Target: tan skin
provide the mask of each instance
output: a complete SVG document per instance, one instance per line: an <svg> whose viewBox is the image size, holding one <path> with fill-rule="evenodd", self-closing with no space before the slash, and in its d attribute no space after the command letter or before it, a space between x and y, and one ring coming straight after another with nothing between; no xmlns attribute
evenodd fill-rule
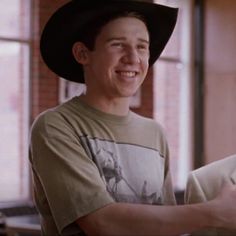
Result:
<svg viewBox="0 0 236 236"><path fill-rule="evenodd" d="M82 43L78 42L73 46L74 55L78 62L84 65L84 72L87 89L86 95L83 98L85 101L96 108L108 113L119 115L126 115L129 110L130 97L135 93L142 83L148 71L149 47L149 36L145 24L141 21L135 18L120 18L107 25L98 36L96 42L96 50L90 52ZM125 24L128 19L129 25ZM116 31L113 30L115 27Z"/></svg>
<svg viewBox="0 0 236 236"><path fill-rule="evenodd" d="M94 51L89 51L82 42L75 43L73 47L73 53L77 61L84 66L84 72L87 89L87 93L81 98L88 104L102 111L113 114L122 116L127 115L129 109L130 97L135 93L142 83L147 73L149 53L148 49L149 43L149 37L147 29L144 23L140 19L129 17L123 17L112 21L103 27L102 31L97 37ZM87 235L127 235L179 235L185 233L189 233L205 227L217 227L236 228L236 186L227 184L217 198L206 203L178 206L158 206L137 204L119 203L114 203L106 206L78 219L77 222Z"/></svg>

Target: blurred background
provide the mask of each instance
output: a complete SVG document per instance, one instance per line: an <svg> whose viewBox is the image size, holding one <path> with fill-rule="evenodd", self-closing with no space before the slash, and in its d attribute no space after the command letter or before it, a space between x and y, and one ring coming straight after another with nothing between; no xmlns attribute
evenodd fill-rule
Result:
<svg viewBox="0 0 236 236"><path fill-rule="evenodd" d="M161 57L150 70L148 75L142 87L133 98L131 109L142 115L153 118L162 124L169 142L171 163L174 186L177 193L184 191L187 176L189 171L236 153L236 43L236 14L236 0L155 0L155 2L179 8L179 17L174 33ZM32 198L32 187L28 156L30 127L35 117L41 112L62 102L79 93L84 89L83 85L68 82L51 72L43 62L39 52L39 40L42 29L51 14L69 0L0 0L0 123L0 210L7 216L36 214Z"/></svg>

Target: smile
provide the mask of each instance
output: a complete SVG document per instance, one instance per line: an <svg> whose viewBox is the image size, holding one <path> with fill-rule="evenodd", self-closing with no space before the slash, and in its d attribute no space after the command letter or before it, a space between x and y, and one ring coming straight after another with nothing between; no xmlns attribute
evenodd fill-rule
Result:
<svg viewBox="0 0 236 236"><path fill-rule="evenodd" d="M116 73L118 73L122 76L129 77L132 78L130 77L135 77L137 74L137 72L131 71L119 71Z"/></svg>

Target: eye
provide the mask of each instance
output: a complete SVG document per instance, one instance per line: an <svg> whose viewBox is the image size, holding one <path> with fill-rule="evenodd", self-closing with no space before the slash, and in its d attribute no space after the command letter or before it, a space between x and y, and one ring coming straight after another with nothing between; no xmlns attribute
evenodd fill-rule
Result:
<svg viewBox="0 0 236 236"><path fill-rule="evenodd" d="M113 47L123 48L124 47L123 43L119 42L115 42L110 45Z"/></svg>
<svg viewBox="0 0 236 236"><path fill-rule="evenodd" d="M149 46L145 44L140 44L136 47L140 50L146 51L150 48L147 47Z"/></svg>

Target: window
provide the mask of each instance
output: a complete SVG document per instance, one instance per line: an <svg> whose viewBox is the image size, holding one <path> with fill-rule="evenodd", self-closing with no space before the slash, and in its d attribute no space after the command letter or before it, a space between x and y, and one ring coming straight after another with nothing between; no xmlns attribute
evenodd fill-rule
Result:
<svg viewBox="0 0 236 236"><path fill-rule="evenodd" d="M173 178L173 183L177 191L185 188L187 174L191 168L192 154L192 126L191 122L192 110L192 93L191 91L193 59L192 50L192 15L193 0L157 0L154 2L179 8L179 13L176 28L167 46L159 59L154 66L154 118L162 124L168 139L170 149L171 167Z"/></svg>
<svg viewBox="0 0 236 236"><path fill-rule="evenodd" d="M0 136L0 171L1 175L0 182L0 202L20 201L28 199L30 194L29 187L28 151L29 114L29 74L30 40L30 0L0 0L0 77L1 81L0 92L0 125L1 129Z"/></svg>

